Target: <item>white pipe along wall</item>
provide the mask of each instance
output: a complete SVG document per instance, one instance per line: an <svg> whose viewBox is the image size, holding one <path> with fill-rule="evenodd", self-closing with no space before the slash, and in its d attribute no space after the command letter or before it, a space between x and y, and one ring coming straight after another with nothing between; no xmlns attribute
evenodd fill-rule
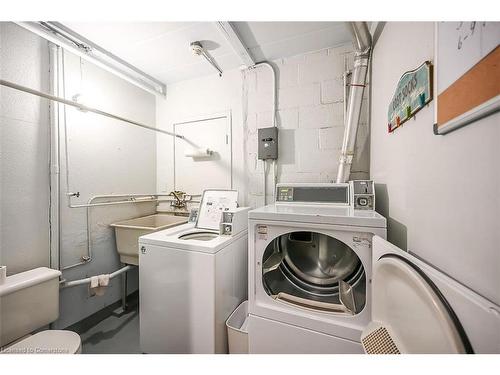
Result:
<svg viewBox="0 0 500 375"><path fill-rule="evenodd" d="M350 22L346 24L351 32L355 49L354 66L352 72L351 82L349 84L349 98L347 104L345 130L341 155L339 161L336 183L343 183L349 181L351 168L354 156L356 137L361 111L364 90L366 85L366 79L370 58L372 39L369 31L366 22Z"/></svg>
<svg viewBox="0 0 500 375"><path fill-rule="evenodd" d="M277 92L276 88L277 86L275 69L271 63L263 61L255 64L251 69L255 69L262 66L268 68L271 73L272 93L272 126L277 127L276 119L277 113ZM272 160L271 164L272 170L272 180L273 198L273 202L275 198L274 196L277 182L276 160ZM267 172L267 160L262 160L263 164L264 176L263 181L264 183L263 188L266 192ZM268 204L267 203L266 194L264 194L264 205Z"/></svg>

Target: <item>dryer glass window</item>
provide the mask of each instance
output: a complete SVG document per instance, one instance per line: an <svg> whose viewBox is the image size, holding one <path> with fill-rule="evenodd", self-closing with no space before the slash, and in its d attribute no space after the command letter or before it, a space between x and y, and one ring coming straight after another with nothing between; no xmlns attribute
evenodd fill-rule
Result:
<svg viewBox="0 0 500 375"><path fill-rule="evenodd" d="M278 300L296 305L300 307L334 313L358 314L363 308L366 300L366 279L364 269L358 256L347 244L333 237L321 233L306 231L297 231L282 235L271 242L266 248L262 261L262 272L263 284L268 294Z"/></svg>

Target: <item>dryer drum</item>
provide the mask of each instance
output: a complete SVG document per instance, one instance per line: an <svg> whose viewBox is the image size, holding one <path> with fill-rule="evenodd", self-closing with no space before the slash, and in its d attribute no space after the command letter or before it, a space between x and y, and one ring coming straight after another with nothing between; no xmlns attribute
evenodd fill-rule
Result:
<svg viewBox="0 0 500 375"><path fill-rule="evenodd" d="M308 284L321 287L330 287L338 285L339 280L343 280L349 277L360 265L360 260L354 251L347 245L341 241L330 236L324 234L313 232L292 232L287 235L283 235L278 238L278 246L279 250L283 255L283 262L294 275Z"/></svg>
<svg viewBox="0 0 500 375"><path fill-rule="evenodd" d="M286 279L296 287L304 291L312 296L323 297L331 297L333 296L338 297L339 289L339 281L329 285L317 285L309 283L301 279L283 262L280 267L280 270ZM358 267L353 272L345 278L343 280L354 288L358 289L359 284L365 280L365 274L361 262Z"/></svg>
<svg viewBox="0 0 500 375"><path fill-rule="evenodd" d="M365 298L365 285L366 279L363 266L356 253L341 241L321 233L300 231L285 234L272 241L267 247L263 257L263 281L266 291L270 295L276 295L280 292L314 300L328 302L338 302L339 294L339 280L346 281L353 289L359 306L364 306Z"/></svg>

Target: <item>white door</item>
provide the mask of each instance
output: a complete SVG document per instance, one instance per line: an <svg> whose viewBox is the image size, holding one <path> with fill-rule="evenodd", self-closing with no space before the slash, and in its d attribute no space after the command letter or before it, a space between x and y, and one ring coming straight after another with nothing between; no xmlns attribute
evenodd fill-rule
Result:
<svg viewBox="0 0 500 375"><path fill-rule="evenodd" d="M174 138L175 155L174 172L175 189L185 191L191 194L201 194L204 189L231 189L232 183L231 125L230 114L222 116L175 124L174 129L176 134L182 135L184 139ZM196 156L197 151L209 149L212 154L204 156Z"/></svg>
<svg viewBox="0 0 500 375"><path fill-rule="evenodd" d="M372 317L372 321L363 332L362 343L367 353L500 353L500 307L485 299L443 273L379 237L375 236L373 240Z"/></svg>

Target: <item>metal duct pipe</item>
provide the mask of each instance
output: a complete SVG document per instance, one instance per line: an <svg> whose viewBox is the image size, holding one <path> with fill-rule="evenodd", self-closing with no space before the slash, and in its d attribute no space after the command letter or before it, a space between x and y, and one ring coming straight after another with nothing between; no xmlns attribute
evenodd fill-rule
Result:
<svg viewBox="0 0 500 375"><path fill-rule="evenodd" d="M366 23L364 22L349 22L347 25L352 34L353 44L355 48L355 56L349 95L347 113L343 142L336 182L341 183L348 181L349 179L354 154L355 144L361 110L363 94L366 83L366 78L369 64L370 52L372 44L372 39Z"/></svg>

